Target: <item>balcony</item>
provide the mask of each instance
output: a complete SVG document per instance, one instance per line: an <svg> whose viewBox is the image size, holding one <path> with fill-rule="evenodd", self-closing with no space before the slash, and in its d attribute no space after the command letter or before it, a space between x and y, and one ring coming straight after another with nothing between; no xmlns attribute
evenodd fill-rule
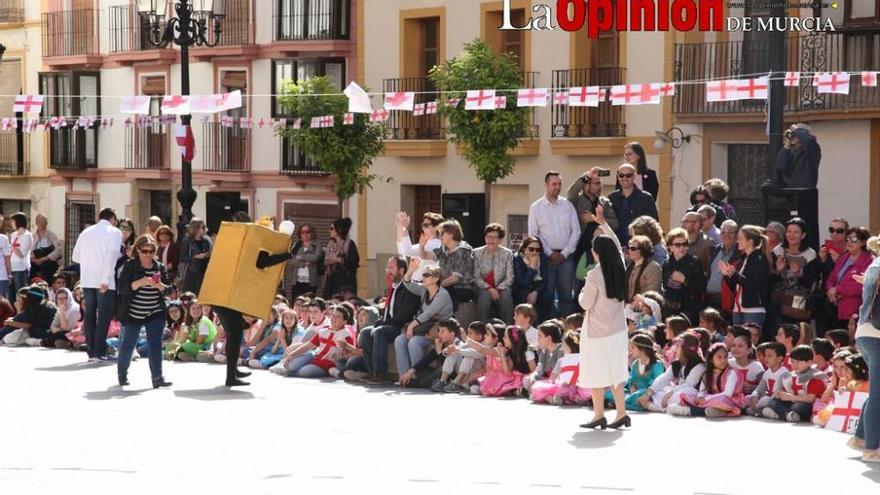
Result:
<svg viewBox="0 0 880 495"><path fill-rule="evenodd" d="M281 165L280 172L285 175L308 176L327 176L329 174L322 170L316 162L301 152L291 139L286 138L282 138L280 147L281 159Z"/></svg>
<svg viewBox="0 0 880 495"><path fill-rule="evenodd" d="M203 133L201 154L202 160L202 168L204 172L243 173L251 172L251 129L242 129L237 122L231 127L224 127L218 122L208 122L202 124Z"/></svg>
<svg viewBox="0 0 880 495"><path fill-rule="evenodd" d="M69 67L97 67L101 65L102 59L100 53L98 37L99 31L99 18L97 10L87 9L72 10L42 13L42 49L44 60L52 68Z"/></svg>
<svg viewBox="0 0 880 495"><path fill-rule="evenodd" d="M11 131L0 131L0 177L25 177L29 175L29 163L22 158L27 154L18 152L21 150L26 150L25 142L26 136ZM21 136L21 141L18 140ZM21 155L21 160L18 155Z"/></svg>
<svg viewBox="0 0 880 495"><path fill-rule="evenodd" d="M150 29L149 22L138 14L136 7L132 5L109 6L109 53L106 62L122 65L130 65L136 62L146 61L171 62L177 57L172 49L159 49L150 44ZM159 28L164 30L164 22Z"/></svg>
<svg viewBox="0 0 880 495"><path fill-rule="evenodd" d="M82 171L97 167L98 131L98 122L93 127L73 129L77 118L68 118L66 127L48 130L49 140L49 161L51 169L67 171Z"/></svg>
<svg viewBox="0 0 880 495"><path fill-rule="evenodd" d="M623 106L613 106L609 103L600 103L599 107L570 107L566 105L551 105L551 137L558 138L622 137L626 135L626 127ZM619 67L606 67L608 68L554 70L552 77L552 93L567 92L570 87L602 86L607 87L626 83L626 69Z"/></svg>
<svg viewBox="0 0 880 495"><path fill-rule="evenodd" d="M819 94L812 84L812 77L804 73L820 72L876 70L880 63L880 31L817 33L787 39L787 70L803 73L799 85L795 87L785 87L784 113L798 115L810 114L817 117L832 112L880 111L880 93L874 88L861 86L858 76L852 76L849 95L837 94ZM769 45L765 42L738 42L694 44L676 44L675 49L675 80L680 81L754 77L769 71ZM763 121L766 102L759 100L745 100L722 102L706 102L705 84L679 85L674 98L674 112L682 119L694 121L727 121L731 118L750 121Z"/></svg>
<svg viewBox="0 0 880 495"><path fill-rule="evenodd" d="M350 5L350 0L274 0L274 10L273 17L275 41L334 40L349 39Z"/></svg>
<svg viewBox="0 0 880 495"><path fill-rule="evenodd" d="M440 140L445 139L445 128L443 120L438 113L415 116L412 112L404 111L391 111L389 119L386 126L388 130L388 139L395 140ZM432 83L425 77L412 77L408 78L383 79L383 92L415 92L415 103L420 104L435 101L440 98L440 93L435 91Z"/></svg>
<svg viewBox="0 0 880 495"><path fill-rule="evenodd" d="M535 139L539 137L539 126L536 119L536 112L534 108L529 108L529 127L526 134L529 139ZM527 89L533 89L537 87L537 83L539 72L521 72L522 82L521 87ZM516 94L511 96L515 98Z"/></svg>
<svg viewBox="0 0 880 495"><path fill-rule="evenodd" d="M150 125L129 127L126 131L125 138L125 170L166 170L170 168L169 142L169 126L161 125L155 123Z"/></svg>
<svg viewBox="0 0 880 495"><path fill-rule="evenodd" d="M0 0L0 23L12 23L24 21L24 9L23 0Z"/></svg>

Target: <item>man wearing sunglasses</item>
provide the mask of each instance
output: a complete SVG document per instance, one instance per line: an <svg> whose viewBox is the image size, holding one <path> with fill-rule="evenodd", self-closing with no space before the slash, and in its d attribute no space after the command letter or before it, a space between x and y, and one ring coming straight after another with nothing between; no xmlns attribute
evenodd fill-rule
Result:
<svg viewBox="0 0 880 495"><path fill-rule="evenodd" d="M659 221L659 217L653 196L637 187L634 178L636 171L631 164L623 164L619 167L617 175L620 188L612 193L609 198L612 204L619 223L616 231L621 244L626 244L629 239L628 227L631 222L640 216L647 215Z"/></svg>

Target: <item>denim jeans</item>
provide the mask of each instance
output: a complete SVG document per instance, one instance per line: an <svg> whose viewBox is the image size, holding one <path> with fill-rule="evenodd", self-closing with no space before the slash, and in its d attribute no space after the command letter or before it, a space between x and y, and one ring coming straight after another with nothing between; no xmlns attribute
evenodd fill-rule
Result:
<svg viewBox="0 0 880 495"><path fill-rule="evenodd" d="M13 294L22 288L28 286L28 280L30 272L29 270L25 270L21 271L13 271L12 274L13 290ZM15 301L14 296L10 301Z"/></svg>
<svg viewBox="0 0 880 495"><path fill-rule="evenodd" d="M572 257L567 257L563 262L556 266L548 262L547 277L547 290L550 291L550 297L552 300L554 290L558 301L555 313L557 317L564 318L575 311L573 294L574 274L575 264Z"/></svg>
<svg viewBox="0 0 880 495"><path fill-rule="evenodd" d="M10 296L10 289L11 287L10 282L7 278L7 280L0 280L0 295L7 298L12 302L14 302L15 298Z"/></svg>
<svg viewBox="0 0 880 495"><path fill-rule="evenodd" d="M320 378L327 377L330 375L324 369L318 366L311 364L307 364L298 370L295 376L301 378Z"/></svg>
<svg viewBox="0 0 880 495"><path fill-rule="evenodd" d="M290 377L297 376L297 374L302 368L311 363L314 357L314 351L308 351L301 355L294 358L285 366L286 370L286 376Z"/></svg>
<svg viewBox="0 0 880 495"><path fill-rule="evenodd" d="M489 320L492 313L492 307L497 305L497 311L498 317L506 323L511 324L513 316L513 301L511 291L508 289L499 291L499 301L493 301L488 289L476 289L477 303L477 320L484 322Z"/></svg>
<svg viewBox="0 0 880 495"><path fill-rule="evenodd" d="M791 411L797 413L800 417L802 421L809 422L812 414L812 403L783 401L776 399L772 399L768 405L779 417L781 420L785 420L787 413Z"/></svg>
<svg viewBox="0 0 880 495"><path fill-rule="evenodd" d="M868 397L862 408L855 436L865 441L865 447L870 450L877 450L880 446L880 379L870 379ZM869 377L880 377L880 338L868 337L861 337L856 340L856 345L860 353L867 362Z"/></svg>
<svg viewBox="0 0 880 495"><path fill-rule="evenodd" d="M387 374L388 370L387 361L387 351L390 340L400 334L402 328L391 325L381 325L379 326L367 327L362 330L358 337L358 343L364 354L363 358L368 372L380 374Z"/></svg>
<svg viewBox="0 0 880 495"><path fill-rule="evenodd" d="M118 351L117 362L117 371L120 376L126 376L129 368L134 350L139 338L140 330L143 326L146 330L149 365L152 379L157 380L163 377L162 372L162 338L165 322L164 313L159 313L145 322L123 324L121 338Z"/></svg>
<svg viewBox="0 0 880 495"><path fill-rule="evenodd" d="M102 294L96 288L84 288L84 300L86 304L83 320L83 330L85 334L88 354L91 359L106 355L106 341L110 323L113 315L116 290L109 290Z"/></svg>
<svg viewBox="0 0 880 495"><path fill-rule="evenodd" d="M405 335L401 333L394 341L398 373L402 375L408 371L414 364L419 362L424 357L426 349L431 343L428 339L422 336L415 335L411 338L407 339Z"/></svg>
<svg viewBox="0 0 880 495"><path fill-rule="evenodd" d="M732 323L735 325L742 325L746 323L755 323L760 327L758 328L763 328L765 321L766 317L766 313L752 313L732 312Z"/></svg>

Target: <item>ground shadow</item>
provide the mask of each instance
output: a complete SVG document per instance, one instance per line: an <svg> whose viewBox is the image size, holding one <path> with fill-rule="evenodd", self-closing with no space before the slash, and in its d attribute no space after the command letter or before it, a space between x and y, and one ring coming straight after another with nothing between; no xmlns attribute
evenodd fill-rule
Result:
<svg viewBox="0 0 880 495"><path fill-rule="evenodd" d="M127 470L109 469L95 469L91 468L69 467L60 467L58 468L49 468L50 470L55 471L71 471L94 472L107 473L130 474L137 474L138 471Z"/></svg>
<svg viewBox="0 0 880 495"><path fill-rule="evenodd" d="M241 390L237 390L224 386L218 386L213 388L205 389L177 390L174 391L175 396L183 398L207 401L238 400L250 400L256 398L253 394L249 392Z"/></svg>
<svg viewBox="0 0 880 495"><path fill-rule="evenodd" d="M568 443L579 449L585 449L606 448L611 447L623 436L624 432L620 431L597 430L587 431L576 431L572 436Z"/></svg>
<svg viewBox="0 0 880 495"><path fill-rule="evenodd" d="M66 365L50 367L40 367L34 369L37 371L61 372L87 370L112 366L116 366L116 361L103 361L101 362L93 363L83 362L73 363Z"/></svg>
<svg viewBox="0 0 880 495"><path fill-rule="evenodd" d="M867 478L876 483L880 484L880 465L872 464L870 470L863 472L862 475ZM860 457L856 457L855 460L860 461Z"/></svg>
<svg viewBox="0 0 880 495"><path fill-rule="evenodd" d="M84 397L89 400L107 400L123 398L139 395L147 391L152 390L152 388L136 389L126 389L117 385L118 386L112 386L103 391L90 391L85 393Z"/></svg>

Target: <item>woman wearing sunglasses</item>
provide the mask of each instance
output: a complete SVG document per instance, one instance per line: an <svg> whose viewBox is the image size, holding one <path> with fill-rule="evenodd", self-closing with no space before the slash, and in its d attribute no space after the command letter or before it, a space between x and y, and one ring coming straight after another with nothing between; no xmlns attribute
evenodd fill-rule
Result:
<svg viewBox="0 0 880 495"><path fill-rule="evenodd" d="M547 269L549 261L543 251L543 247L540 239L534 236L527 236L522 240L519 250L513 257L514 280L512 291L514 308L520 304L528 303L535 307L539 317L534 321L543 321L552 315L552 300L548 300L551 296L546 283L547 279Z"/></svg>
<svg viewBox="0 0 880 495"><path fill-rule="evenodd" d="M674 228L667 235L666 242L671 254L662 267L663 290L666 301L664 315L683 314L693 323L698 322L699 313L702 309L701 300L706 287L706 279L702 264L698 258L688 252L689 243L687 231L682 228Z"/></svg>
<svg viewBox="0 0 880 495"><path fill-rule="evenodd" d="M318 263L323 251L316 239L316 233L314 227L308 223L304 223L299 226L298 239L292 249L293 258L285 265L284 287L290 290L290 298L291 302L301 295L309 293L317 293L319 282L319 270Z"/></svg>
<svg viewBox="0 0 880 495"><path fill-rule="evenodd" d="M869 231L863 227L854 227L845 231L846 251L838 257L833 270L826 281L825 290L828 303L836 307L836 312L828 316L835 319L829 328L846 328L851 317L857 313L862 303L862 286L851 276L855 274L863 275L875 257L867 249L867 242L870 237Z"/></svg>

